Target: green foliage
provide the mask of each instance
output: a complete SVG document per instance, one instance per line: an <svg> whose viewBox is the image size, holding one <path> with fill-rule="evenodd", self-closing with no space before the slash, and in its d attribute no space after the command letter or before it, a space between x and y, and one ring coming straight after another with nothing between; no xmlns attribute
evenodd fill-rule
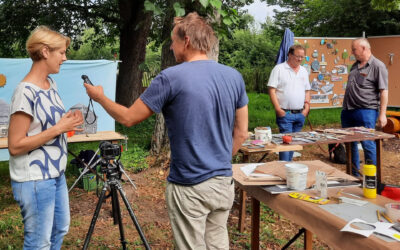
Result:
<svg viewBox="0 0 400 250"><path fill-rule="evenodd" d="M146 161L146 157L150 154L149 153L148 151L143 149L143 148L136 145L133 145L133 147L128 147L128 151L124 151L123 154L124 155L123 160L125 169L130 170L136 173L144 170L148 168L149 167Z"/></svg>
<svg viewBox="0 0 400 250"><path fill-rule="evenodd" d="M15 203L12 192L9 174L8 161L0 162L0 179L2 180L0 183L0 245L0 249L22 249L22 244L21 240L23 237L23 226L19 208L17 204Z"/></svg>
<svg viewBox="0 0 400 250"><path fill-rule="evenodd" d="M223 39L220 44L220 50L219 61L224 64L228 65L235 68L240 71L246 84L246 90L249 92L267 93L267 89L266 85L268 81L270 72L275 65L274 63L279 45L280 41L278 37L271 33L268 26L265 26L263 31L259 33L246 29L235 30L232 34L232 39Z"/></svg>
<svg viewBox="0 0 400 250"><path fill-rule="evenodd" d="M144 63L140 65L140 68L143 72L142 83L143 87L148 87L150 84L152 80L161 70L161 45L157 46L156 41L152 41L147 45L146 50L146 58Z"/></svg>
<svg viewBox="0 0 400 250"><path fill-rule="evenodd" d="M390 11L378 10L371 7L371 0L339 0L335 1L315 0L266 0L271 4L278 4L286 9L282 11L278 11L275 16L277 25L281 31L285 28L289 28L294 32L296 36L321 36L344 37L359 37L364 30L368 36L377 35L391 35L400 33L400 25L398 21L400 18L400 10ZM379 0L379 4L385 1Z"/></svg>
<svg viewBox="0 0 400 250"><path fill-rule="evenodd" d="M175 9L176 16L184 16L185 14L185 9L181 7L181 5L177 2L176 1L173 5L174 11Z"/></svg>
<svg viewBox="0 0 400 250"><path fill-rule="evenodd" d="M162 12L161 8L154 3L148 0L146 0L144 3L144 7L146 11L150 11L154 12L155 15L160 15Z"/></svg>
<svg viewBox="0 0 400 250"><path fill-rule="evenodd" d="M117 123L116 126L116 131L128 136L128 151L122 152L121 161L124 167L129 170L135 172L139 172L149 167L146 161L146 157L148 156L150 148L153 129L154 130L155 114L148 119L139 124L132 127L128 128Z"/></svg>
<svg viewBox="0 0 400 250"><path fill-rule="evenodd" d="M372 7L377 10L385 10L389 11L400 10L400 1L398 0L372 0L371 3L372 3Z"/></svg>
<svg viewBox="0 0 400 250"><path fill-rule="evenodd" d="M141 71L148 72L150 76L154 77L155 76L160 72L161 68L161 46L157 44L156 45L156 41L152 41L147 45L146 50L146 57L145 61L140 67Z"/></svg>
<svg viewBox="0 0 400 250"><path fill-rule="evenodd" d="M110 43L103 44L100 46L95 42L99 36L95 32L93 28L87 28L83 33L81 40L81 46L77 49L73 49L69 50L68 55L68 59L75 60L86 60L105 59L109 60L118 59L118 56L116 59L114 56L119 50L119 46L114 43L110 44ZM77 47L72 45L71 48Z"/></svg>
<svg viewBox="0 0 400 250"><path fill-rule="evenodd" d="M81 32L88 27L92 27L97 35L96 43L101 44L110 43L118 37L119 33L118 25L120 24L120 20L118 6L118 1L112 0L100 0L96 1L86 0L60 0L56 1L40 0L35 1L15 0L2 0L0 3L0 30L3 35L0 41L0 57L9 57L26 56L25 49L25 42L31 30L40 25L47 25L56 30L60 30L73 39L75 48L79 48L80 42Z"/></svg>
<svg viewBox="0 0 400 250"><path fill-rule="evenodd" d="M268 92L267 87L268 80L271 72L274 66L272 65L273 66L257 67L253 68L249 67L247 67L240 69L239 70L243 77L244 81L246 85L246 91L249 92L266 93Z"/></svg>

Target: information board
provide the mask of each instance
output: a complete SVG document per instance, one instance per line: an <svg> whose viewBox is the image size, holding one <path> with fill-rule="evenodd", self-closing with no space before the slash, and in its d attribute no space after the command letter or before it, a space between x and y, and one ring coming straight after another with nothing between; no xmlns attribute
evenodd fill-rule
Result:
<svg viewBox="0 0 400 250"><path fill-rule="evenodd" d="M351 43L355 38L320 37L294 37L295 43L303 45L306 50L306 57L302 63L309 73L309 77L311 88L311 108L341 107L343 100L349 72L352 65L356 61L355 57L351 54Z"/></svg>

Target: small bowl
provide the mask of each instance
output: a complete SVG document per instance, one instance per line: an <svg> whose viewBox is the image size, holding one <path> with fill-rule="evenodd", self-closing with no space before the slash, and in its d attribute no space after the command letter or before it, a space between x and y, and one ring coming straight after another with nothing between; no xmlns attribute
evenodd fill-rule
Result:
<svg viewBox="0 0 400 250"><path fill-rule="evenodd" d="M400 218L400 203L387 203L389 204L385 204L385 206L386 214L395 222L399 222Z"/></svg>

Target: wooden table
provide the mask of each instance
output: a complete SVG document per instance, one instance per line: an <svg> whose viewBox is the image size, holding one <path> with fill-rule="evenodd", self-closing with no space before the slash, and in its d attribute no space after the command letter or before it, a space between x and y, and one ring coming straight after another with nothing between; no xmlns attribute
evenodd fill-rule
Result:
<svg viewBox="0 0 400 250"><path fill-rule="evenodd" d="M84 142L101 141L116 141L123 140L127 139L127 137L117 132L113 131L100 131L95 134L81 134L72 136L67 138L67 142L70 143ZM0 138L0 149L4 149L8 148L8 139L6 138Z"/></svg>
<svg viewBox="0 0 400 250"><path fill-rule="evenodd" d="M351 147L351 142L355 142L369 140L375 140L376 144L377 152L377 180L381 183L382 155L383 150L382 143L384 139L394 138L395 136L391 134L387 134L379 131L375 131L371 134L367 134L359 133L355 132L354 135L344 135L344 137L337 140L332 139L322 140L317 141L308 143L299 141L294 141L289 145L268 145L263 148L254 149L250 149L244 146L241 147L239 151L243 153L243 162L248 162L251 155L259 153L263 153L288 151L301 150L302 148L298 149L294 148L297 146L314 145L334 144L339 143L344 143L346 148L346 156L347 160L346 165L346 173L351 174L352 165L351 156L352 158ZM294 136L300 133L287 133L288 135L292 135ZM294 149L290 149L291 146Z"/></svg>
<svg viewBox="0 0 400 250"><path fill-rule="evenodd" d="M251 154L264 153L264 156L258 161L261 162L268 153L281 152L298 150L302 150L304 148L300 145L279 145L269 144L262 147L264 148L251 149L242 146L239 151L243 153L243 162L249 162L250 156ZM246 204L247 196L246 192L242 189L239 189L239 217L238 230L241 232L245 231L244 230L244 224L246 213Z"/></svg>
<svg viewBox="0 0 400 250"><path fill-rule="evenodd" d="M296 151L301 150L303 149L302 145L296 144L288 144L278 145L272 144L268 144L261 148L249 148L246 146L242 146L239 150L243 155L243 162L250 162L250 156L254 154L263 153L264 153L264 156L257 162L261 162L268 153L282 152L289 151Z"/></svg>
<svg viewBox="0 0 400 250"><path fill-rule="evenodd" d="M247 193L251 197L253 209L252 210L251 243L251 249L259 249L260 202L262 202L275 211L296 224L304 228L305 234L305 249L312 249L312 234L314 234L331 247L335 249L400 249L400 242L387 242L372 235L368 238L340 231L347 223L347 222L320 208L319 205L288 197L288 193L273 195L258 186L250 186L242 185L241 181L235 179L236 185ZM378 195L376 199L369 199L368 201L383 207L387 203L395 201ZM345 188L345 192L347 192L362 196L362 189L358 187ZM329 195L337 194L338 188L328 189ZM239 171L240 164L233 165L233 171ZM315 196L314 191L304 192Z"/></svg>

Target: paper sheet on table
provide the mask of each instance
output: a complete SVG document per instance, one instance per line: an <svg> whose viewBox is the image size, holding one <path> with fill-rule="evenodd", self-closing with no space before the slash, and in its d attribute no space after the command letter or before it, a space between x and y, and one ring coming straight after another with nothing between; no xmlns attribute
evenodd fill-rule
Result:
<svg viewBox="0 0 400 250"><path fill-rule="evenodd" d="M262 163L257 163L253 164L248 164L239 168L244 173L246 177L245 180L248 181L257 181L255 182L264 181L274 181L275 185L276 184L282 183L283 179L278 176L270 175L272 174L259 173L255 173L254 170L259 166L264 164Z"/></svg>
<svg viewBox="0 0 400 250"><path fill-rule="evenodd" d="M307 176L307 188L308 188L315 184L316 180L316 170L325 172L329 179L334 177L339 179L341 178L345 180L353 181L357 181L358 179L354 177L350 176L335 168L321 161L318 160L314 161L297 161L295 162L307 165L309 169ZM262 165L256 167L253 173L261 173L268 174L281 177L282 179L286 180L286 176L285 165L289 162L274 161L276 162L269 162Z"/></svg>

